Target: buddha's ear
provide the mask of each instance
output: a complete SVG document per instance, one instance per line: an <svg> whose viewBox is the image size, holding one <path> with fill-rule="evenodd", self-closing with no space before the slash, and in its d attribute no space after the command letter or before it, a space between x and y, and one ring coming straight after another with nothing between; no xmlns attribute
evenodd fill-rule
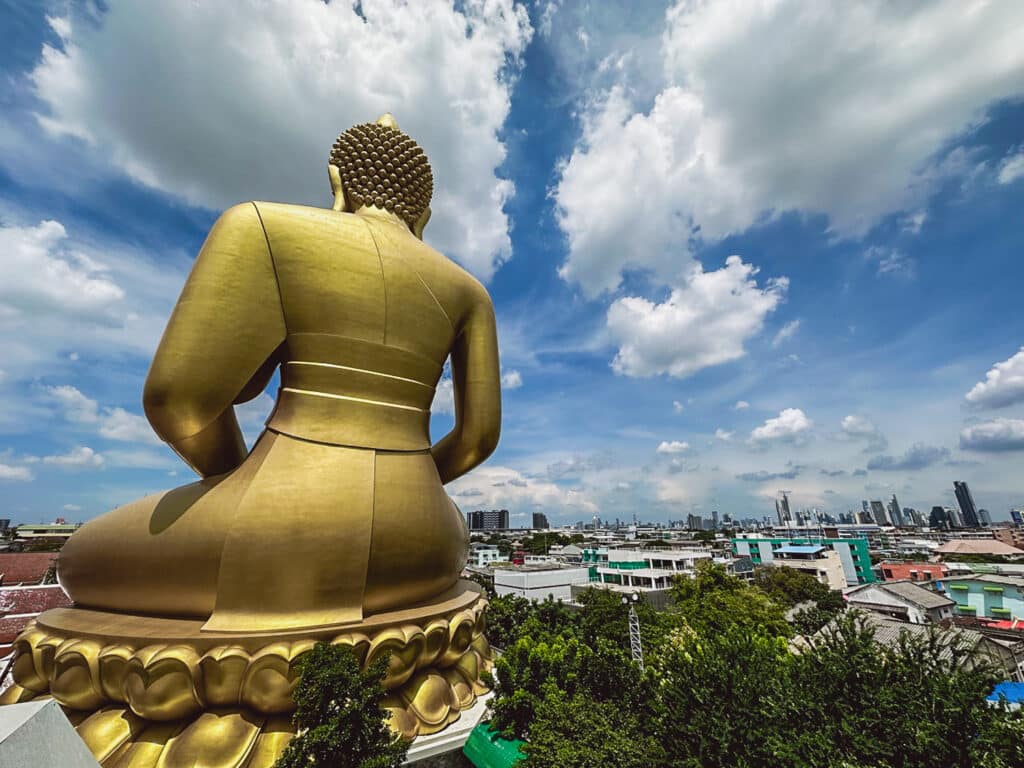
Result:
<svg viewBox="0 0 1024 768"><path fill-rule="evenodd" d="M343 185L339 168L333 164L328 164L328 171L332 194L334 197L333 210L341 212L352 212L351 207L348 202Z"/></svg>
<svg viewBox="0 0 1024 768"><path fill-rule="evenodd" d="M423 231L430 219L431 215L431 210L428 205L416 220L412 228L413 233L417 238L422 240Z"/></svg>

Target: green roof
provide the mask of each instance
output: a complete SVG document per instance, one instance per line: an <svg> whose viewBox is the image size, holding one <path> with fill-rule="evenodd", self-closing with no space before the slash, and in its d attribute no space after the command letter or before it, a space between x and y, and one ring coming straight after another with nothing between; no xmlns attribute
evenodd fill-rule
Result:
<svg viewBox="0 0 1024 768"><path fill-rule="evenodd" d="M481 723L473 729L463 749L463 753L476 768L509 768L526 757L521 753L519 748L524 742L518 739L510 740L502 738L499 732L494 730L486 723Z"/></svg>

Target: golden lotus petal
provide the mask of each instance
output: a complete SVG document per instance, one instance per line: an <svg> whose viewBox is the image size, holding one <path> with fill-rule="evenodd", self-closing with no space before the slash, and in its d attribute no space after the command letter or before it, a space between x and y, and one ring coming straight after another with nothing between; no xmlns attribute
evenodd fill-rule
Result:
<svg viewBox="0 0 1024 768"><path fill-rule="evenodd" d="M294 737L295 729L289 716L278 715L268 717L244 764L244 768L272 768L285 749L288 743Z"/></svg>
<svg viewBox="0 0 1024 768"><path fill-rule="evenodd" d="M402 627L392 627L377 634L372 641L365 663L367 667L373 664L383 653L390 652L387 672L382 683L385 690L393 690L403 685L414 673L425 646L426 639L422 631L417 627L410 625Z"/></svg>
<svg viewBox="0 0 1024 768"><path fill-rule="evenodd" d="M99 673L102 690L108 700L118 702L125 702L124 683L129 661L133 657L134 650L128 645L115 644L104 647L99 653Z"/></svg>
<svg viewBox="0 0 1024 768"><path fill-rule="evenodd" d="M129 662L125 676L124 691L131 709L137 714L149 720L164 721L176 720L190 716L202 709L202 702L196 684L199 668L199 656L192 647L183 645L168 646L151 646L137 652Z"/></svg>
<svg viewBox="0 0 1024 768"><path fill-rule="evenodd" d="M475 625L475 620L472 612L463 610L457 613L449 620L449 646L441 656L438 665L443 668L455 664L469 648L473 638L473 629Z"/></svg>
<svg viewBox="0 0 1024 768"><path fill-rule="evenodd" d="M93 713L76 725L76 730L98 762L102 763L124 744L137 738L146 727L147 722L133 713L130 709L120 705L110 705Z"/></svg>
<svg viewBox="0 0 1024 768"><path fill-rule="evenodd" d="M258 735L265 719L261 716L234 712L230 713L205 712L184 729L170 739L156 764L156 768L237 768L243 764Z"/></svg>
<svg viewBox="0 0 1024 768"><path fill-rule="evenodd" d="M294 711L295 705L292 696L299 677L296 665L300 657L314 646L315 640L304 640L295 642L280 642L264 647L253 656L244 676L241 693L241 700L243 705L263 714L274 714Z"/></svg>
<svg viewBox="0 0 1024 768"><path fill-rule="evenodd" d="M94 710L107 702L100 681L99 658L101 647L99 643L93 640L70 639L60 644L56 650L50 688L50 692L59 703L72 709L83 710Z"/></svg>
<svg viewBox="0 0 1024 768"><path fill-rule="evenodd" d="M357 661L361 666L365 665L366 657L371 644L370 638L366 635L362 633L345 633L335 637L331 642L332 645L347 646L351 648Z"/></svg>
<svg viewBox="0 0 1024 768"><path fill-rule="evenodd" d="M226 707L237 706L240 700L243 680L250 661L250 655L244 647L233 645L217 646L204 654L199 663L203 684L205 699L209 707Z"/></svg>

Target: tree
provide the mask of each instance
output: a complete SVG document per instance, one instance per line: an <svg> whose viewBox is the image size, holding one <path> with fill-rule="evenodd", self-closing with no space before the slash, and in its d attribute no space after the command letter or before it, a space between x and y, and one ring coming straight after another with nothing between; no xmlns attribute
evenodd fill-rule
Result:
<svg viewBox="0 0 1024 768"><path fill-rule="evenodd" d="M350 648L321 642L299 660L300 679L293 696L297 706L293 721L299 730L277 762L274 768L309 768L315 766L338 768L398 768L405 760L408 744L394 735L387 725L387 716L380 706L386 694L381 684L387 670L387 658L381 656L364 672Z"/></svg>
<svg viewBox="0 0 1024 768"><path fill-rule="evenodd" d="M614 703L600 702L578 695L568 698L556 686L549 686L537 710L529 741L522 748L528 758L519 765L523 768L646 768L663 764L664 753L657 741L650 733L644 733L639 717Z"/></svg>
<svg viewBox="0 0 1024 768"><path fill-rule="evenodd" d="M804 603L812 604L792 616L790 620L798 634L810 635L818 631L836 617L845 607L845 603L840 592L831 589L809 574L796 569L783 566L762 566L755 570L754 585L785 608L791 608Z"/></svg>
<svg viewBox="0 0 1024 768"><path fill-rule="evenodd" d="M513 595L497 596L490 600L486 615L488 640L492 646L502 649L509 647L518 636L520 629L533 613L530 601Z"/></svg>
<svg viewBox="0 0 1024 768"><path fill-rule="evenodd" d="M783 609L762 591L727 573L725 568L708 560L697 562L696 572L693 577L677 577L670 588L675 604L675 610L696 633L703 636L722 633L737 625L748 632L761 632L772 636L787 637L793 633L785 618Z"/></svg>

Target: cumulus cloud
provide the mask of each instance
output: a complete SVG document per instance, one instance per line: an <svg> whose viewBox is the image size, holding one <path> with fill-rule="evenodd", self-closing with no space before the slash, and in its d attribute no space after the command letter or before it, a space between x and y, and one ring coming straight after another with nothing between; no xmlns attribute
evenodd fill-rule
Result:
<svg viewBox="0 0 1024 768"><path fill-rule="evenodd" d="M158 445L162 443L143 416L129 412L119 407L100 407L98 402L88 397L72 385L61 385L47 388L49 396L60 405L67 420L77 423L95 425L98 435L110 440Z"/></svg>
<svg viewBox="0 0 1024 768"><path fill-rule="evenodd" d="M0 463L0 481L13 481L28 482L33 480L33 475L30 469L26 467L16 466L12 466L4 463Z"/></svg>
<svg viewBox="0 0 1024 768"><path fill-rule="evenodd" d="M748 401L740 400L734 404L734 410L739 411L749 409L750 405Z"/></svg>
<svg viewBox="0 0 1024 768"><path fill-rule="evenodd" d="M43 463L66 468L96 468L104 465L104 457L87 446L79 446L64 454L47 456L43 458Z"/></svg>
<svg viewBox="0 0 1024 768"><path fill-rule="evenodd" d="M518 370L511 369L502 373L501 378L501 386L505 389L515 389L520 388L523 384L522 376Z"/></svg>
<svg viewBox="0 0 1024 768"><path fill-rule="evenodd" d="M801 320L797 319L785 324L775 335L772 340L772 347L777 348L787 340L793 337L798 330L801 324Z"/></svg>
<svg viewBox="0 0 1024 768"><path fill-rule="evenodd" d="M33 227L0 227L0 259L5 277L0 283L0 305L9 312L25 313L33 317L50 314L74 315L97 319L105 318L111 306L124 298L124 291L111 278L106 268L85 254L66 247L67 233L63 225L56 221L46 220Z"/></svg>
<svg viewBox="0 0 1024 768"><path fill-rule="evenodd" d="M672 440L674 441L662 441L657 447L656 452L660 454L677 454L687 452L690 448L689 444L684 441Z"/></svg>
<svg viewBox="0 0 1024 768"><path fill-rule="evenodd" d="M867 470L894 471L914 471L924 469L946 459L951 455L948 448L917 443L908 448L902 456L882 455L871 458L867 464Z"/></svg>
<svg viewBox="0 0 1024 768"><path fill-rule="evenodd" d="M51 369L64 368L85 352L108 359L128 355L149 356L155 348L172 303L185 277L185 258L166 258L157 269L148 256L104 243L85 247L71 237L61 222L47 220L33 225L10 224L0 225L0 334L4 339L4 361L6 374L12 381L37 377Z"/></svg>
<svg viewBox="0 0 1024 768"><path fill-rule="evenodd" d="M589 493L583 489L574 487L568 488L554 482L529 477L510 467L483 465L470 474L456 480L447 486L447 490L460 507L485 508L543 508L553 512L570 511L593 513L598 511L598 506Z"/></svg>
<svg viewBox="0 0 1024 768"><path fill-rule="evenodd" d="M976 383L965 396L968 403L977 408L1001 408L1024 402L1024 346L1018 352L1006 360L997 363L987 372L985 381Z"/></svg>
<svg viewBox="0 0 1024 768"><path fill-rule="evenodd" d="M682 413L685 407L683 403L677 400L673 400L673 409L676 414Z"/></svg>
<svg viewBox="0 0 1024 768"><path fill-rule="evenodd" d="M147 3L113 2L93 23L50 22L63 38L61 46L45 45L30 79L45 109L40 122L51 134L77 136L136 181L214 210L251 198L319 204L327 202L326 160L332 141L345 128L393 111L401 128L420 142L434 165L437 187L427 239L486 279L510 255L509 222L502 208L514 192L512 183L496 175L506 153L498 135L509 111L511 86L532 31L525 7L506 0L458 4L365 0L359 4L285 0L201 4L156 0Z"/></svg>
<svg viewBox="0 0 1024 768"><path fill-rule="evenodd" d="M715 430L714 436L715 438L724 441L730 441L735 433L719 428Z"/></svg>
<svg viewBox="0 0 1024 768"><path fill-rule="evenodd" d="M431 407L431 412L435 413L454 414L454 386L451 378L445 375L438 383L435 392Z"/></svg>
<svg viewBox="0 0 1024 768"><path fill-rule="evenodd" d="M763 424L752 431L748 441L753 445L761 445L778 442L785 442L792 443L801 441L813 426L813 422L800 408L788 408L781 411L777 417L767 419Z"/></svg>
<svg viewBox="0 0 1024 768"><path fill-rule="evenodd" d="M1016 153L1006 157L1000 165L999 172L997 177L1000 184L1009 184L1024 176L1024 149Z"/></svg>
<svg viewBox="0 0 1024 768"><path fill-rule="evenodd" d="M888 441L877 426L867 418L859 415L847 415L842 419L841 426L843 435L850 439L866 441L865 452L883 451L887 447Z"/></svg>
<svg viewBox="0 0 1024 768"><path fill-rule="evenodd" d="M718 2L679 2L668 11L661 49L666 81L648 110L636 109L625 86L616 86L584 107L582 137L562 168L554 193L558 221L568 240L569 254L560 271L591 295L616 288L624 271L644 268L669 278L687 258L692 237L715 241L789 210L824 215L836 236L859 237L889 214L921 210L938 181L971 165L945 163L944 151L957 136L981 123L990 104L1024 92L1024 48L1018 44L1022 19L1015 3L975 4L967 13L959 0L923 4L778 1L767 3L725 0Z"/></svg>
<svg viewBox="0 0 1024 768"><path fill-rule="evenodd" d="M620 347L611 365L618 374L640 377L665 374L677 377L686 377L704 368L736 360L746 355L745 343L761 331L766 316L775 309L784 298L788 285L787 278L769 279L762 288L756 283L757 268L744 262L737 256L730 256L723 268L706 273L699 264L694 266L664 302L656 303L640 297L623 297L612 303L607 314L607 325L611 338Z"/></svg>
<svg viewBox="0 0 1024 768"><path fill-rule="evenodd" d="M999 418L964 427L960 435L960 449L989 452L996 452L1024 450L1024 420L1020 419Z"/></svg>

